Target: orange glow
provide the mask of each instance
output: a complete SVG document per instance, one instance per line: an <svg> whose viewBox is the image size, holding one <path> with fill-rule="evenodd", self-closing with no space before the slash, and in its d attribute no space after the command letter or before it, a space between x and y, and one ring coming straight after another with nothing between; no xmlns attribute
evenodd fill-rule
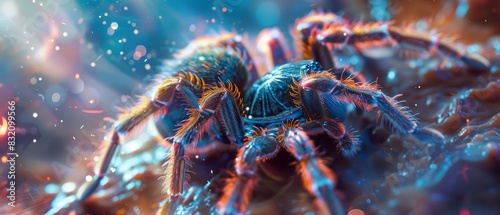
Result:
<svg viewBox="0 0 500 215"><path fill-rule="evenodd" d="M75 78L78 79L80 78L80 74L76 73L78 74L75 74Z"/></svg>
<svg viewBox="0 0 500 215"><path fill-rule="evenodd" d="M49 181L51 178L48 176L45 178Z"/></svg>
<svg viewBox="0 0 500 215"><path fill-rule="evenodd" d="M94 99L92 99L88 102L91 104L95 103L94 102Z"/></svg>
<svg viewBox="0 0 500 215"><path fill-rule="evenodd" d="M98 114L103 112L103 110L94 110L82 109L82 112L92 114Z"/></svg>
<svg viewBox="0 0 500 215"><path fill-rule="evenodd" d="M349 211L348 214L349 215L365 215L365 214L362 210L358 209L353 209Z"/></svg>
<svg viewBox="0 0 500 215"><path fill-rule="evenodd" d="M8 162L7 161L7 157L6 156L2 156L1 158L1 162L4 163Z"/></svg>
<svg viewBox="0 0 500 215"><path fill-rule="evenodd" d="M8 124L6 119L2 116L2 123L0 127L0 136L2 136L6 134L7 130L7 128Z"/></svg>

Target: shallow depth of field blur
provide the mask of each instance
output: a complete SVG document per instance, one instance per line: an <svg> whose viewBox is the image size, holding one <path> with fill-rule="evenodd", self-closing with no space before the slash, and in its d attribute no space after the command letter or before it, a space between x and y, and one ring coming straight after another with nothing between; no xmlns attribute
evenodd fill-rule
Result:
<svg viewBox="0 0 500 215"><path fill-rule="evenodd" d="M225 31L247 34L253 42L261 29L278 26L292 47L292 37L288 34L295 20L314 10L332 11L355 21L362 19L383 21L394 20L394 25L404 25L412 22L451 35L456 35L465 49L480 49L493 65L500 65L500 3L494 0L412 0L333 0L276 0L198 0L175 1L171 0L137 1L129 0L111 1L89 0L35 0L29 1L1 0L0 8L0 118L7 118L7 101L16 100L16 151L19 155L16 165L16 208L9 207L4 189L8 167L6 162L7 140L5 130L0 129L1 181L0 214L42 214L54 207L53 198L60 193L74 193L81 184L92 179L93 172L91 167L98 158L97 149L120 109L131 107L153 79L161 63L198 36ZM357 198L349 195L352 214L372 213L378 211L423 214L433 213L425 209L415 210L420 205L442 205L434 207L453 214L492 214L500 207L491 203L500 201L499 171L500 153L500 75L496 66L485 72L446 73L446 79L436 80L428 77L417 62L416 66L412 64L376 67L377 72L366 75L370 81L378 80L388 95L404 94L402 98L424 124L442 131L450 141L446 146L425 150L421 148L402 147L395 150L387 146L387 150L402 156L407 150L426 151L428 161L425 166L398 160L402 157L381 155L391 171L377 173L378 178L370 182L384 181L392 185L381 190L392 194L379 202L375 208L366 206L376 194L368 194L379 185L366 186ZM143 155L134 159L161 165L165 150L159 150L153 155ZM468 99L469 92L488 91L493 95L483 100ZM362 171L364 164L354 163L356 171ZM136 150L130 143L131 148L123 148L122 154ZM128 213L139 214L141 209L132 207ZM425 173L415 173L417 168L428 169ZM373 64L374 60L364 59L365 64ZM368 73L361 64L356 69ZM385 149L381 145L385 140L373 147ZM151 131L150 137L157 135L157 131ZM363 179L357 178L358 183L365 183ZM407 199L415 199L412 206ZM368 208L365 212L355 208ZM431 71L429 64L423 63Z"/></svg>

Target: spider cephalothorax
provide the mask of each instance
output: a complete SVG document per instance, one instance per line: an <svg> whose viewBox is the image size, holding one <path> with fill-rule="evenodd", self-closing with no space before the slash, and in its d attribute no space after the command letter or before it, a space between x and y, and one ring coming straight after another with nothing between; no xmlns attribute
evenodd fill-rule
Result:
<svg viewBox="0 0 500 215"><path fill-rule="evenodd" d="M129 112L122 114L112 130L111 137L107 144L108 148L100 162L98 176L80 195L80 200L89 197L99 185L100 180L106 172L121 137L129 133L150 116L177 118L179 126L172 138L168 158L165 165L164 190L170 198L163 208L162 213L175 213L174 202L187 186L189 163L185 152L190 145L195 145L201 136L205 134L220 141L237 146L238 152L232 176L228 179L217 205L219 214L240 214L245 212L258 179L257 168L259 163L267 162L281 149L287 150L296 160L297 172L303 180L305 189L318 200L320 210L333 214L345 214L344 207L335 193L335 174L325 164L318 152L312 136L326 134L344 156L353 156L359 148L359 139L343 124L347 119L348 107L351 103L360 110L377 110L381 118L397 133L436 142L444 142L444 137L438 132L431 129L418 127L416 120L409 110L393 98L385 94L373 83L367 83L361 74L352 71L352 67L336 67L332 50L351 45L362 54L362 49L368 46L377 46L396 42L406 46L415 46L420 49L440 52L446 56L452 57L478 69L488 68L489 62L480 56L464 53L432 36L413 36L386 23L351 24L331 13L314 13L296 22L295 33L298 60L292 63L279 30L268 31L269 35L262 36L258 44L267 46L260 55L273 65L271 70L254 82L248 80L255 76L257 68L239 36L225 33L222 37L198 39L179 54L176 59L167 64L166 78L157 84L149 97L145 97ZM188 107L180 110L183 105Z"/></svg>

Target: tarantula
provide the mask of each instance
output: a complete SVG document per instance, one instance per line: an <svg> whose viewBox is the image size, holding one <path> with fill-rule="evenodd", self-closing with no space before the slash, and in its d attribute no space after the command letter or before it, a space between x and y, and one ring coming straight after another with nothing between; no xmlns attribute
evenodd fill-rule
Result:
<svg viewBox="0 0 500 215"><path fill-rule="evenodd" d="M172 117L184 105L189 106L181 112L187 116L179 121L179 127L174 136L168 139L171 143L164 178L164 191L169 195L169 199L162 209L162 213L173 213L174 209L167 203L175 200L186 189L189 165L185 152L188 145L195 145L202 135L207 134L223 142L236 145L238 149L233 175L228 181L218 204L218 212L222 214L240 214L245 212L252 192L258 179L256 172L258 164L272 158L280 149L284 149L296 158L297 173L301 176L304 186L319 201L319 207L331 214L345 214L344 207L334 191L336 180L333 171L328 168L316 149L316 145L310 137L320 134L327 134L344 156L353 156L359 148L359 139L344 126L348 111L348 104L354 104L359 110L370 110L377 107L380 116L395 131L401 135L412 135L417 138L435 142L444 142L444 136L435 130L418 127L413 115L393 97L388 96L378 89L376 84L366 82L365 78L350 67L339 68L335 66L333 51L350 45L361 54L364 48L398 44L403 46L441 53L477 69L487 69L490 63L480 56L465 53L435 36L408 33L387 23L351 24L332 13L313 13L296 21L294 28L295 44L299 55L293 63L281 33L276 29L263 31L258 40L258 48L271 71L258 78L257 65L240 36L228 33L218 37L205 37L196 39L178 54L176 60L169 65L168 76L155 87L150 97L144 97L128 112L120 115L111 132L103 158L99 162L97 175L92 182L81 190L79 200L87 199L97 188L108 168L121 139L137 128L148 118ZM242 100L240 93L246 94Z"/></svg>

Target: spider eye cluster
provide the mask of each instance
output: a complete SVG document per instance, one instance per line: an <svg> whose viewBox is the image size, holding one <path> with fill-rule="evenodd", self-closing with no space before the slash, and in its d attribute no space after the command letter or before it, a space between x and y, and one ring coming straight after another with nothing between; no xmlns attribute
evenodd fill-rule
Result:
<svg viewBox="0 0 500 215"><path fill-rule="evenodd" d="M309 75L315 72L318 72L323 71L323 68L320 63L319 63L315 61L312 61L308 64L306 64L301 67L300 70L303 75Z"/></svg>

